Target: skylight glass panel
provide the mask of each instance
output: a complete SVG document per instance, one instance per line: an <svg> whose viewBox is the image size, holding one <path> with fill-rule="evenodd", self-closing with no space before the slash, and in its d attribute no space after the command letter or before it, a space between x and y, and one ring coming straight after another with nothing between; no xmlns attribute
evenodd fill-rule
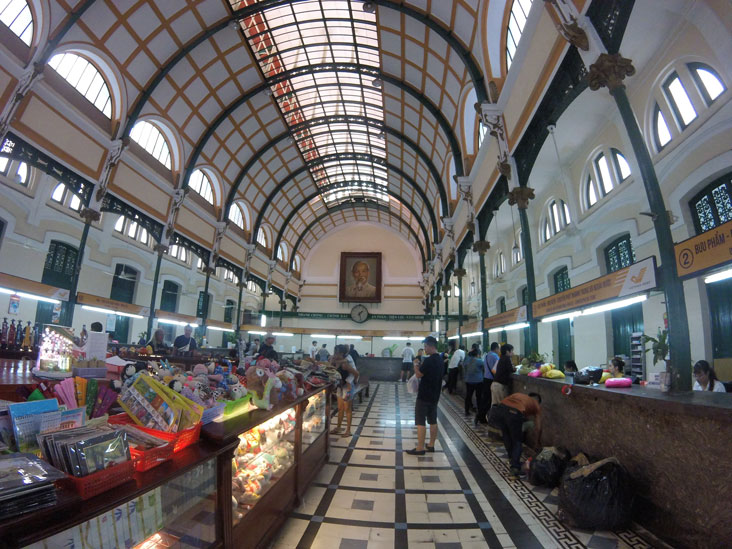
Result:
<svg viewBox="0 0 732 549"><path fill-rule="evenodd" d="M33 34L33 18L29 6L25 0L0 0L0 21L5 25L28 46L30 46Z"/></svg>
<svg viewBox="0 0 732 549"><path fill-rule="evenodd" d="M55 71L78 91L108 118L111 118L111 98L108 86L99 72L88 60L73 53L68 52L54 55L48 63Z"/></svg>
<svg viewBox="0 0 732 549"><path fill-rule="evenodd" d="M630 167L627 161L623 155L615 151L615 157L618 167L620 174L620 179L623 180L630 176L631 172Z"/></svg>
<svg viewBox="0 0 732 549"><path fill-rule="evenodd" d="M143 120L137 122L130 133L130 137L157 160L167 168L171 170L170 152L168 144L160 130L152 124Z"/></svg>

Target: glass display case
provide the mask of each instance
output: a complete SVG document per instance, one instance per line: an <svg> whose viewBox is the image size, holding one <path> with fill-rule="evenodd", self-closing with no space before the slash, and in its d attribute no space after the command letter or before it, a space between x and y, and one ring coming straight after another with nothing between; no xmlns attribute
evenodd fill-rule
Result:
<svg viewBox="0 0 732 549"><path fill-rule="evenodd" d="M296 407L292 407L239 435L239 442L232 460L232 492L233 522L235 526L289 470L295 464L295 439L297 419Z"/></svg>
<svg viewBox="0 0 732 549"><path fill-rule="evenodd" d="M303 415L302 426L302 447L303 453L326 429L326 391L322 391L309 398Z"/></svg>

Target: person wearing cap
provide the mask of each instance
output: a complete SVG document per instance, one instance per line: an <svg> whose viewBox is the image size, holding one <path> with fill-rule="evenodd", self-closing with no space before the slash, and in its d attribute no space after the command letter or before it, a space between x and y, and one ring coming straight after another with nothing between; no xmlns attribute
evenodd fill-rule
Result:
<svg viewBox="0 0 732 549"><path fill-rule="evenodd" d="M265 336L264 342L261 346L259 350L259 356L265 358L272 360L277 361L279 357L277 352L273 348L275 342L275 338L273 334L269 333Z"/></svg>
<svg viewBox="0 0 732 549"><path fill-rule="evenodd" d="M427 451L434 452L438 433L437 418L437 408L441 392L443 372L443 362L437 350L437 340L431 336L427 336L423 341L426 357L420 366L415 365L415 376L420 379L415 406L415 421L418 437L416 449L406 450L406 454L419 456L424 455ZM426 423L430 424L430 434L429 445L425 446L426 430Z"/></svg>

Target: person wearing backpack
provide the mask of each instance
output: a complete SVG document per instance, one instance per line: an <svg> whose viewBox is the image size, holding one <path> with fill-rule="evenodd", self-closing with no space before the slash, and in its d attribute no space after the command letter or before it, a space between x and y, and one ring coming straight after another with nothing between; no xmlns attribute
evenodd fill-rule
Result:
<svg viewBox="0 0 732 549"><path fill-rule="evenodd" d="M320 362L325 362L329 360L330 354L326 348L327 344L324 343L319 351L318 350L317 356L317 360Z"/></svg>
<svg viewBox="0 0 732 549"><path fill-rule="evenodd" d="M464 379L466 387L465 404L465 416L469 418L471 409L473 406L472 399L474 393L476 396L476 409L481 404L484 367L484 363L480 356L480 344L474 343L463 363L464 373Z"/></svg>

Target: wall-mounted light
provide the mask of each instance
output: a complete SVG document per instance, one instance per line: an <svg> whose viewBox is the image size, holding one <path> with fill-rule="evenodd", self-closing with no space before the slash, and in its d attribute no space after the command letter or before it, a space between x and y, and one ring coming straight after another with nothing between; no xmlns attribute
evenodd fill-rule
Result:
<svg viewBox="0 0 732 549"><path fill-rule="evenodd" d="M145 318L141 315L117 311L109 309L91 306L86 305L82 305L82 309L107 314L113 314L121 316L139 319Z"/></svg>
<svg viewBox="0 0 732 549"><path fill-rule="evenodd" d="M336 337L335 335L329 334L310 334L310 337L314 338L325 339L335 339Z"/></svg>
<svg viewBox="0 0 732 549"><path fill-rule="evenodd" d="M193 328L197 328L198 324L164 318L156 318L159 323L174 325L179 326L190 326Z"/></svg>
<svg viewBox="0 0 732 549"><path fill-rule="evenodd" d="M262 327L266 327L267 323L267 318L265 314L262 314L261 317L260 322L260 326Z"/></svg>
<svg viewBox="0 0 732 549"><path fill-rule="evenodd" d="M732 269L728 269L723 271L715 273L704 278L705 284L708 284L732 278Z"/></svg>
<svg viewBox="0 0 732 549"><path fill-rule="evenodd" d="M40 296L34 294L30 294L25 292L17 291L5 288L0 288L0 293L12 295L16 295L19 297L45 302L57 304L62 302L56 299Z"/></svg>
<svg viewBox="0 0 732 549"><path fill-rule="evenodd" d="M271 335L282 337L291 337L295 335L293 333L281 332L273 332L273 334Z"/></svg>
<svg viewBox="0 0 732 549"><path fill-rule="evenodd" d="M511 324L504 326L490 329L488 333L495 333L505 331L511 331L525 328L530 326L528 323L514 323L516 324Z"/></svg>
<svg viewBox="0 0 732 549"><path fill-rule="evenodd" d="M206 328L211 330L224 332L228 332L233 333L234 331L233 329L225 328L214 326L207 326Z"/></svg>

